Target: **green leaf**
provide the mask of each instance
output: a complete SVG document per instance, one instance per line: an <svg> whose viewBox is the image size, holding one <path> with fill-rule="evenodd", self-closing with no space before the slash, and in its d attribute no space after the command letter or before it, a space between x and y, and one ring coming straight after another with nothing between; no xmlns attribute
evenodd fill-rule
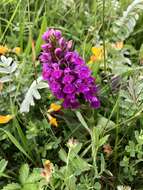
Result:
<svg viewBox="0 0 143 190"><path fill-rule="evenodd" d="M67 154L64 149L60 149L59 154L60 159L66 163L67 161Z"/></svg>
<svg viewBox="0 0 143 190"><path fill-rule="evenodd" d="M3 173L6 168L6 167L8 163L9 162L4 159L3 158L0 162L0 173Z"/></svg>
<svg viewBox="0 0 143 190"><path fill-rule="evenodd" d="M76 115L79 120L81 123L90 134L90 130L87 124L82 115L79 111L76 111Z"/></svg>
<svg viewBox="0 0 143 190"><path fill-rule="evenodd" d="M23 164L20 169L19 172L19 180L21 184L25 184L28 178L29 174L29 168L28 164Z"/></svg>
<svg viewBox="0 0 143 190"><path fill-rule="evenodd" d="M36 50L36 54L37 56L40 52L42 40L42 37L41 37L45 30L46 30L47 26L47 18L44 14L42 21L41 27L38 38L36 41L36 45L35 50Z"/></svg>
<svg viewBox="0 0 143 190"><path fill-rule="evenodd" d="M100 147L105 144L108 139L109 135L107 135L105 136L99 140L99 142L98 146Z"/></svg>
<svg viewBox="0 0 143 190"><path fill-rule="evenodd" d="M101 161L100 172L99 176L100 175L105 171L105 160L103 154L101 154Z"/></svg>
<svg viewBox="0 0 143 190"><path fill-rule="evenodd" d="M70 159L73 159L78 153L81 149L82 145L82 143L77 143L76 145L71 148L70 155Z"/></svg>
<svg viewBox="0 0 143 190"><path fill-rule="evenodd" d="M76 175L80 175L82 172L87 171L90 169L90 165L83 159L78 156L72 161L71 165L73 166L76 173Z"/></svg>
<svg viewBox="0 0 143 190"><path fill-rule="evenodd" d="M118 40L122 40L122 41L129 37L129 36L133 31L137 21L139 18L139 14L142 12L143 8L143 1L141 0L134 0L127 8L127 10L123 12L123 16L118 20L116 20L113 24L113 31L115 35L115 38Z"/></svg>
<svg viewBox="0 0 143 190"><path fill-rule="evenodd" d="M4 189L1 190L21 190L21 186L17 183L13 183L9 184L2 188Z"/></svg>
<svg viewBox="0 0 143 190"><path fill-rule="evenodd" d="M99 115L96 127L105 128L106 126L107 130L109 127L110 129L114 128L115 124L114 122L101 115Z"/></svg>
<svg viewBox="0 0 143 190"><path fill-rule="evenodd" d="M101 190L101 184L98 182L97 181L94 185L94 189L97 190Z"/></svg>
<svg viewBox="0 0 143 190"><path fill-rule="evenodd" d="M33 162L34 162L31 158L26 152L23 148L19 143L15 137L9 132L8 131L1 128L0 127L0 131L3 131L8 137L15 146L24 154L27 158Z"/></svg>
<svg viewBox="0 0 143 190"><path fill-rule="evenodd" d="M25 184L23 188L20 190L39 190L38 185L39 184Z"/></svg>
<svg viewBox="0 0 143 190"><path fill-rule="evenodd" d="M34 99L38 100L41 99L41 96L38 90L40 89L47 88L49 87L47 83L42 81L42 77L40 76L38 79L33 81L25 96L25 97L20 107L20 111L21 113L28 112L29 112L30 108L30 106L34 106L35 104Z"/></svg>
<svg viewBox="0 0 143 190"><path fill-rule="evenodd" d="M27 183L34 183L40 181L41 178L42 180L42 178L41 174L40 176L41 172L39 168L34 168L33 171L29 176L26 182Z"/></svg>

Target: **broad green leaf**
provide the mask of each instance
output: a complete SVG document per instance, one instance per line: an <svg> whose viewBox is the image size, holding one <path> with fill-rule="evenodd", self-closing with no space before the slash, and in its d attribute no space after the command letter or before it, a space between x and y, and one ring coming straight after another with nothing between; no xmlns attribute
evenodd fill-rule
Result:
<svg viewBox="0 0 143 190"><path fill-rule="evenodd" d="M25 184L28 178L29 174L29 168L28 164L23 164L20 169L19 172L19 180L21 184Z"/></svg>
<svg viewBox="0 0 143 190"><path fill-rule="evenodd" d="M98 182L97 181L94 185L94 189L97 190L101 190L101 184Z"/></svg>
<svg viewBox="0 0 143 190"><path fill-rule="evenodd" d="M26 182L27 183L35 183L41 180L39 179L42 179L41 172L39 168L34 168L32 172L29 176Z"/></svg>
<svg viewBox="0 0 143 190"><path fill-rule="evenodd" d="M78 156L71 162L72 167L73 166L76 173L76 175L80 175L82 172L87 171L90 169L90 165L83 159Z"/></svg>
<svg viewBox="0 0 143 190"><path fill-rule="evenodd" d="M9 184L2 188L4 189L1 190L21 190L21 186L17 183L13 183Z"/></svg>
<svg viewBox="0 0 143 190"><path fill-rule="evenodd" d="M38 185L39 184L25 184L23 188L20 190L39 190Z"/></svg>
<svg viewBox="0 0 143 190"><path fill-rule="evenodd" d="M115 127L115 123L107 118L101 115L99 115L96 127L105 128L106 128L109 129L107 128L111 129Z"/></svg>
<svg viewBox="0 0 143 190"><path fill-rule="evenodd" d="M64 149L60 149L59 154L60 159L66 163L67 161L67 154Z"/></svg>

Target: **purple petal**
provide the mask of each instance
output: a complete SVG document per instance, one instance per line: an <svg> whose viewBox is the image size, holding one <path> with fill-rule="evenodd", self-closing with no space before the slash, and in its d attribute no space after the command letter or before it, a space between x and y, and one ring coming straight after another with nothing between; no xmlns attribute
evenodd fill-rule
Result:
<svg viewBox="0 0 143 190"><path fill-rule="evenodd" d="M63 71L59 69L58 70L54 70L51 75L52 75L53 78L58 79L62 76Z"/></svg>
<svg viewBox="0 0 143 190"><path fill-rule="evenodd" d="M91 74L91 72L87 66L82 66L78 71L77 69L79 77L82 79L88 78Z"/></svg>
<svg viewBox="0 0 143 190"><path fill-rule="evenodd" d="M70 75L65 75L62 82L65 84L69 84L74 80L74 76Z"/></svg>
<svg viewBox="0 0 143 190"><path fill-rule="evenodd" d="M61 48L56 48L55 51L55 55L59 58L61 58L63 54L63 52Z"/></svg>
<svg viewBox="0 0 143 190"><path fill-rule="evenodd" d="M52 82L50 85L50 87L53 92L54 93L58 92L61 88L60 84L57 82Z"/></svg>
<svg viewBox="0 0 143 190"><path fill-rule="evenodd" d="M51 60L51 55L48 53L43 52L40 56L39 58L41 62L46 63L46 62L50 62Z"/></svg>
<svg viewBox="0 0 143 190"><path fill-rule="evenodd" d="M97 97L93 96L95 97L92 97L91 101L91 105L92 107L97 109L98 108L100 107L100 102Z"/></svg>
<svg viewBox="0 0 143 190"><path fill-rule="evenodd" d="M74 86L75 85L69 84L67 85L65 85L63 89L63 92L67 94L71 94L72 93L76 90Z"/></svg>
<svg viewBox="0 0 143 190"><path fill-rule="evenodd" d="M60 30L55 30L55 34L54 34L57 40L61 38L62 34Z"/></svg>

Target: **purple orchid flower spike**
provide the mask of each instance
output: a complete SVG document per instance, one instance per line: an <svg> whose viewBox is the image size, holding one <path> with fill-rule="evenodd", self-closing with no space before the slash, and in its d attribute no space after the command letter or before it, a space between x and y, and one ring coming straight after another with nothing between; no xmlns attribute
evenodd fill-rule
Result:
<svg viewBox="0 0 143 190"><path fill-rule="evenodd" d="M100 107L100 102L97 96L97 87L95 83L95 78L91 76L91 70L87 66L85 62L79 55L76 51L72 51L72 41L67 41L62 35L61 31L52 29L49 29L43 34L42 39L46 42L41 46L42 50L41 54L39 58L43 66L42 75L43 75L43 79L47 81L54 96L58 99L63 100L63 108L68 108L77 109L80 105L81 97L85 102L89 102L92 107L96 109Z"/></svg>

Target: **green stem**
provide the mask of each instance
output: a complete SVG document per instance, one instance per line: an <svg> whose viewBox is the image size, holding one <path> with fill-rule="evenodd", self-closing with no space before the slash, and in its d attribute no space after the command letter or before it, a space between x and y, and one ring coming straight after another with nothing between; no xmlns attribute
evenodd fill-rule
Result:
<svg viewBox="0 0 143 190"><path fill-rule="evenodd" d="M69 184L68 186L68 178L69 178L68 174L69 176L68 171L69 163L71 150L70 148L67 156L66 172L65 173L65 183L68 188Z"/></svg>
<svg viewBox="0 0 143 190"><path fill-rule="evenodd" d="M116 130L116 137L115 141L114 154L114 158L115 168L117 168L117 163L116 162L118 155L117 148L118 150L118 144L119 136L118 138L119 131L119 127L121 126L118 125L119 121L119 104L117 104L117 109L116 122L117 123ZM118 101L118 103L119 103L119 102Z"/></svg>
<svg viewBox="0 0 143 190"><path fill-rule="evenodd" d="M106 53L105 40L105 0L103 0L103 19L102 23L103 27L103 47L104 61L104 71L106 74L107 69L106 60Z"/></svg>
<svg viewBox="0 0 143 190"><path fill-rule="evenodd" d="M96 149L98 148L94 149L94 146L92 152L93 156L92 154L93 160L94 170L95 174L94 172L94 178L97 178L98 176L97 163L96 164L97 157L97 153L98 149Z"/></svg>

